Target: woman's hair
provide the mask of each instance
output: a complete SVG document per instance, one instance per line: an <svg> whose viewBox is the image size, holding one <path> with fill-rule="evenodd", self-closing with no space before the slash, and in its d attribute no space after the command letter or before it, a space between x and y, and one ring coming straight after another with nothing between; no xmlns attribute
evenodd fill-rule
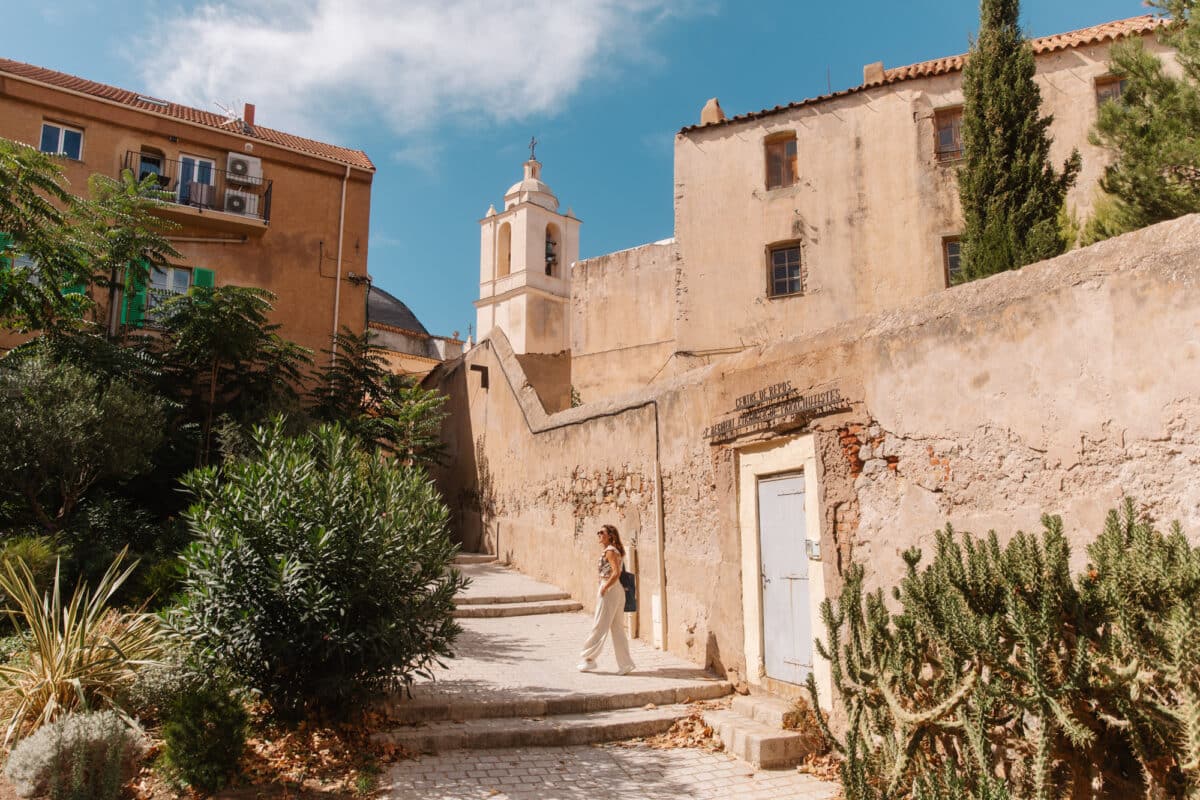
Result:
<svg viewBox="0 0 1200 800"><path fill-rule="evenodd" d="M616 527L610 524L602 525L601 530L609 536L611 545L615 547L623 558L625 555L625 550L621 541L620 536Z"/></svg>

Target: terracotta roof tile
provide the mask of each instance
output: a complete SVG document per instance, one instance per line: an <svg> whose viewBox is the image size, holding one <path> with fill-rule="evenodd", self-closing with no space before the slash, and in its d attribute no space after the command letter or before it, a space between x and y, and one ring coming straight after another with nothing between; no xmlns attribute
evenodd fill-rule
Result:
<svg viewBox="0 0 1200 800"><path fill-rule="evenodd" d="M832 99L846 96L874 87L892 84L911 79L934 76L961 71L966 61L966 53L885 70L883 80L781 106L731 117L721 122L683 127L680 134L760 118L789 110L813 105ZM1040 55L1070 48L1097 44L1129 36L1151 33L1169 22L1161 17L1148 14L1069 32L1034 39L1030 41L1036 55Z"/></svg>
<svg viewBox="0 0 1200 800"><path fill-rule="evenodd" d="M60 88L111 101L143 111L185 121L278 145L374 172L375 166L364 152L319 142L257 125L245 129L235 128L233 123L222 115L170 102L67 74L0 57L0 72Z"/></svg>

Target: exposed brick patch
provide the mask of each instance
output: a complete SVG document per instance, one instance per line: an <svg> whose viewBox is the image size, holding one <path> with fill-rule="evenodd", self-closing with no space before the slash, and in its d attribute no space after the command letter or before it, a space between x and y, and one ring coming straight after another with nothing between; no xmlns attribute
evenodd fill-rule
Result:
<svg viewBox="0 0 1200 800"><path fill-rule="evenodd" d="M860 456L861 449L863 443L861 437L864 431L864 426L857 424L853 424L837 430L843 454L849 464L851 477L856 478L861 474L864 464Z"/></svg>

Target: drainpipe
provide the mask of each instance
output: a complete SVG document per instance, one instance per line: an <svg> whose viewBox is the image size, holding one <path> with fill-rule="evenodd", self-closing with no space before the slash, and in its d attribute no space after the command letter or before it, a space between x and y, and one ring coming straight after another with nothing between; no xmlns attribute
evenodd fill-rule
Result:
<svg viewBox="0 0 1200 800"><path fill-rule="evenodd" d="M350 176L351 167L348 163L345 168L345 172L342 183L339 217L335 293L333 314L331 358L331 365L336 364L337 352L337 336L339 329L340 294L342 274L344 232L344 225L346 202L346 195L348 180Z"/></svg>
<svg viewBox="0 0 1200 800"><path fill-rule="evenodd" d="M659 407L656 399L653 403L655 427L655 465L656 527L658 582L660 603L659 616L659 631L662 650L668 652L668 624L665 558L665 516L661 460Z"/></svg>

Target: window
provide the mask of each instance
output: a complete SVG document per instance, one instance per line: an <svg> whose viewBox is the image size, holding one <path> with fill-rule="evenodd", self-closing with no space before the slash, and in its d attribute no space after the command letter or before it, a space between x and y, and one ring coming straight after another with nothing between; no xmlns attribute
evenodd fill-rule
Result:
<svg viewBox="0 0 1200 800"><path fill-rule="evenodd" d="M961 241L958 236L947 237L942 240L943 262L946 285L951 286L960 282L962 274L961 257Z"/></svg>
<svg viewBox="0 0 1200 800"><path fill-rule="evenodd" d="M215 193L213 189L215 173L215 161L200 157L182 155L180 161L179 187L178 191L180 203L213 208Z"/></svg>
<svg viewBox="0 0 1200 800"><path fill-rule="evenodd" d="M186 268L174 267L161 268L153 267L150 271L148 288L145 301L145 319L153 320L156 316L156 309L166 300L175 296L187 293L192 281L192 271Z"/></svg>
<svg viewBox="0 0 1200 800"><path fill-rule="evenodd" d="M557 249L559 236L556 226L548 223L545 234L545 275L550 276L557 277L558 273L558 253Z"/></svg>
<svg viewBox="0 0 1200 800"><path fill-rule="evenodd" d="M799 243L773 247L769 249L769 296L774 297L798 294L803 293L802 248Z"/></svg>
<svg viewBox="0 0 1200 800"><path fill-rule="evenodd" d="M1098 106L1108 101L1117 100L1122 96L1126 88L1128 81L1126 79L1115 76L1106 76L1096 80L1095 86L1096 100Z"/></svg>
<svg viewBox="0 0 1200 800"><path fill-rule="evenodd" d="M511 270L511 226L507 221L501 224L498 237L498 245L496 278L500 278L508 276Z"/></svg>
<svg viewBox="0 0 1200 800"><path fill-rule="evenodd" d="M771 189L791 186L797 183L798 178L797 155L797 143L794 132L786 136L766 140L765 149L767 172L767 189Z"/></svg>
<svg viewBox="0 0 1200 800"><path fill-rule="evenodd" d="M51 123L43 123L40 146L41 152L64 156L76 160L81 160L83 134L81 130Z"/></svg>
<svg viewBox="0 0 1200 800"><path fill-rule="evenodd" d="M139 160L138 177L139 181L144 180L151 175L156 176L160 189L169 184L169 178L164 174L165 156L160 150L144 149L139 154Z"/></svg>
<svg viewBox="0 0 1200 800"><path fill-rule="evenodd" d="M963 154L962 129L963 110L959 108L939 110L935 112L935 153L938 161L947 161L961 159Z"/></svg>

